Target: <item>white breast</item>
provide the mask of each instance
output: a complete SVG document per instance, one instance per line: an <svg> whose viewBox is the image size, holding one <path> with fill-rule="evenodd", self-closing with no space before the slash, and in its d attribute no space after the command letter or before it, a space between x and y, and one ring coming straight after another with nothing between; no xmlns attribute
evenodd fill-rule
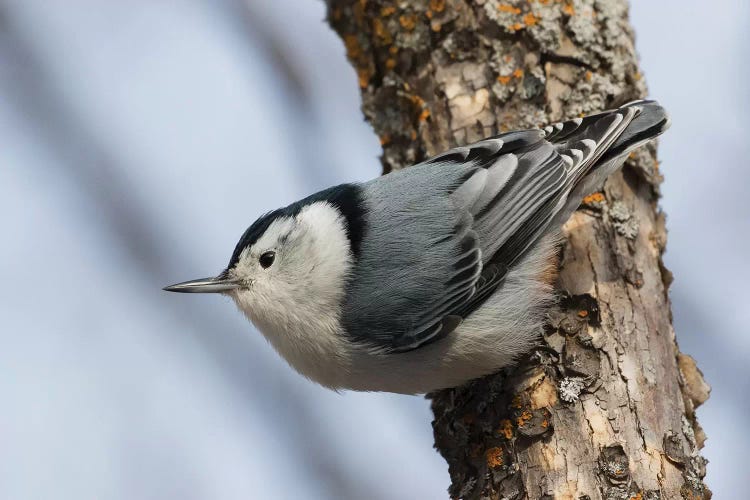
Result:
<svg viewBox="0 0 750 500"><path fill-rule="evenodd" d="M340 329L339 318L346 280L352 264L352 257L343 219L337 210L326 202L317 202L305 208L296 216L294 227L285 238L287 245L298 245L292 254L287 256L279 272L286 273L275 281L271 290L264 294L256 289L253 303L241 308L287 362L301 374L326 386L333 388L340 386L351 360L350 347Z"/></svg>

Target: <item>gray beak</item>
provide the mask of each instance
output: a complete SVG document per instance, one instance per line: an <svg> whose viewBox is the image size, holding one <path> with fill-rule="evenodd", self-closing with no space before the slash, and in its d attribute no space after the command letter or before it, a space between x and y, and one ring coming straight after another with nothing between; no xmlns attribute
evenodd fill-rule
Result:
<svg viewBox="0 0 750 500"><path fill-rule="evenodd" d="M185 293L222 293L239 288L242 284L240 280L232 279L222 275L216 277L193 280L172 285L162 288L166 291Z"/></svg>

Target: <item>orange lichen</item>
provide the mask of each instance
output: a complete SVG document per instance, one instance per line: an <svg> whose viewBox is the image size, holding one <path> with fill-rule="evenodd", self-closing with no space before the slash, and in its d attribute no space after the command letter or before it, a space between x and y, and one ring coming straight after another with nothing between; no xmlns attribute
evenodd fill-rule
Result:
<svg viewBox="0 0 750 500"><path fill-rule="evenodd" d="M583 200L584 205L585 204L590 204L604 202L605 198L604 194L600 192L595 192L590 195L586 196Z"/></svg>
<svg viewBox="0 0 750 500"><path fill-rule="evenodd" d="M357 36L353 34L345 34L343 38L348 58L349 58L356 69L358 77L359 84L361 88L366 88L372 75L372 72L360 45Z"/></svg>
<svg viewBox="0 0 750 500"><path fill-rule="evenodd" d="M588 315L589 314L588 311L584 310L579 310L577 314L579 318L586 318Z"/></svg>
<svg viewBox="0 0 750 500"><path fill-rule="evenodd" d="M585 76L586 81L591 81L592 77L593 77L593 73L590 71L586 71Z"/></svg>
<svg viewBox="0 0 750 500"><path fill-rule="evenodd" d="M498 429L497 428L497 433L503 436L506 440L511 440L513 436L513 426L511 420L507 419L500 420L500 425Z"/></svg>
<svg viewBox="0 0 750 500"><path fill-rule="evenodd" d="M486 450L485 455L487 464L490 468L494 468L502 466L504 462L502 449L498 447L493 447Z"/></svg>
<svg viewBox="0 0 750 500"><path fill-rule="evenodd" d="M640 81L642 78L642 74L640 72L636 72L634 76L634 78L636 81Z"/></svg>
<svg viewBox="0 0 750 500"><path fill-rule="evenodd" d="M373 20L373 30L375 34L380 40L386 44L390 44L392 41L392 37L390 33L387 29L384 24L378 17Z"/></svg>
<svg viewBox="0 0 750 500"><path fill-rule="evenodd" d="M573 5L571 4L565 4L562 9L563 13L567 14L567 15L571 16L575 15L575 9Z"/></svg>
<svg viewBox="0 0 750 500"><path fill-rule="evenodd" d="M499 4L497 8L499 11L504 12L511 13L516 15L521 13L521 9L507 4Z"/></svg>
<svg viewBox="0 0 750 500"><path fill-rule="evenodd" d="M360 88L365 88L368 86L371 75L368 69L361 68L357 69L358 81Z"/></svg>
<svg viewBox="0 0 750 500"><path fill-rule="evenodd" d="M394 6L385 6L381 8L380 13L382 17L388 17L394 13L396 9Z"/></svg>
<svg viewBox="0 0 750 500"><path fill-rule="evenodd" d="M511 403L511 406L515 408L520 409L522 405L521 395L515 395Z"/></svg>
<svg viewBox="0 0 750 500"><path fill-rule="evenodd" d="M514 77L519 79L523 77L524 75L524 70L520 68L517 68L513 73L513 75Z"/></svg>
<svg viewBox="0 0 750 500"><path fill-rule="evenodd" d="M385 63L386 68L390 70L394 69L396 65L396 60L393 58L388 58Z"/></svg>
<svg viewBox="0 0 750 500"><path fill-rule="evenodd" d="M532 419L533 416L531 412L527 410L524 410L516 420L517 426L519 427L523 427L528 421Z"/></svg>
<svg viewBox="0 0 750 500"><path fill-rule="evenodd" d="M391 137L387 134L385 134L379 137L381 147L382 146L384 146L391 142Z"/></svg>
<svg viewBox="0 0 750 500"><path fill-rule="evenodd" d="M511 79L511 75L508 75L504 76L502 75L497 77L497 81L502 84L504 85L509 83Z"/></svg>
<svg viewBox="0 0 750 500"><path fill-rule="evenodd" d="M445 8L445 0L430 0L429 6L430 10L431 10L435 12L442 12Z"/></svg>
<svg viewBox="0 0 750 500"><path fill-rule="evenodd" d="M523 17L523 21L526 26L532 26L537 24L538 20L539 20L537 16L531 12L529 12Z"/></svg>
<svg viewBox="0 0 750 500"><path fill-rule="evenodd" d="M393 45L394 46L390 46L388 50L391 55L395 55L398 51L399 50L397 46Z"/></svg>
<svg viewBox="0 0 750 500"><path fill-rule="evenodd" d="M412 14L404 14L399 17L399 22L402 27L403 28L408 31L413 31L416 26L417 19L416 15Z"/></svg>
<svg viewBox="0 0 750 500"><path fill-rule="evenodd" d="M681 494L684 500L703 500L706 498L702 493L694 491L689 487L687 483L684 483L680 490Z"/></svg>
<svg viewBox="0 0 750 500"><path fill-rule="evenodd" d="M629 500L642 500L643 498L643 497L641 492L637 492L634 496L631 496Z"/></svg>
<svg viewBox="0 0 750 500"><path fill-rule="evenodd" d="M346 34L343 38L344 44L347 52L347 56L351 59L357 58L361 53L361 49L356 35L352 34Z"/></svg>
<svg viewBox="0 0 750 500"><path fill-rule="evenodd" d="M523 29L524 26L520 23L515 23L512 25L508 26L508 29L512 32L518 31L522 29Z"/></svg>
<svg viewBox="0 0 750 500"><path fill-rule="evenodd" d="M427 107L425 101L418 95L414 94L409 96L409 98L414 105L417 109L421 109L418 119L421 123L422 122L426 121L431 115L430 111Z"/></svg>
<svg viewBox="0 0 750 500"><path fill-rule="evenodd" d="M417 134L415 130L412 130L410 134L411 140L416 140L417 136Z"/></svg>
<svg viewBox="0 0 750 500"><path fill-rule="evenodd" d="M431 26L432 31L437 32L441 31L442 27L442 24L438 22L433 22L432 21Z"/></svg>

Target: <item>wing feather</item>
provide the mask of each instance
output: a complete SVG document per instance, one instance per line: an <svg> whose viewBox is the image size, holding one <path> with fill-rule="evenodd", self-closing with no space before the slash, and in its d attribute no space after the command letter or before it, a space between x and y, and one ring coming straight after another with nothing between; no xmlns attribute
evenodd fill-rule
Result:
<svg viewBox="0 0 750 500"><path fill-rule="evenodd" d="M497 289L508 270L569 206L568 194L612 145L638 113L637 107L632 106L551 125L543 130L516 131L450 150L413 167L376 179L367 185L372 217L381 217L368 227L369 234L347 294L343 318L357 318L359 322L345 325L354 339L391 352L403 352L417 348L450 333ZM392 283L382 283L384 276L392 277ZM374 295L372 287L385 287ZM390 241L394 234L399 234L396 242Z"/></svg>

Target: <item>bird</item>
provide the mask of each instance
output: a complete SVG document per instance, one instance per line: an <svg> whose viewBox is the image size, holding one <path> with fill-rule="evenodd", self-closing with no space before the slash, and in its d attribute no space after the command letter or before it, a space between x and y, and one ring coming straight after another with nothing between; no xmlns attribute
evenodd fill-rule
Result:
<svg viewBox="0 0 750 500"><path fill-rule="evenodd" d="M292 368L309 379L329 389L419 394L459 386L512 365L538 344L547 314L556 301L554 287L563 224L580 205L584 197L595 192L622 165L632 151L667 130L671 119L656 101L640 99L617 108L539 128L512 131L449 150L413 166L360 183L347 183L331 187L261 216L242 234L225 269L215 277L188 281L165 287L170 292L217 293L229 296Z"/></svg>

